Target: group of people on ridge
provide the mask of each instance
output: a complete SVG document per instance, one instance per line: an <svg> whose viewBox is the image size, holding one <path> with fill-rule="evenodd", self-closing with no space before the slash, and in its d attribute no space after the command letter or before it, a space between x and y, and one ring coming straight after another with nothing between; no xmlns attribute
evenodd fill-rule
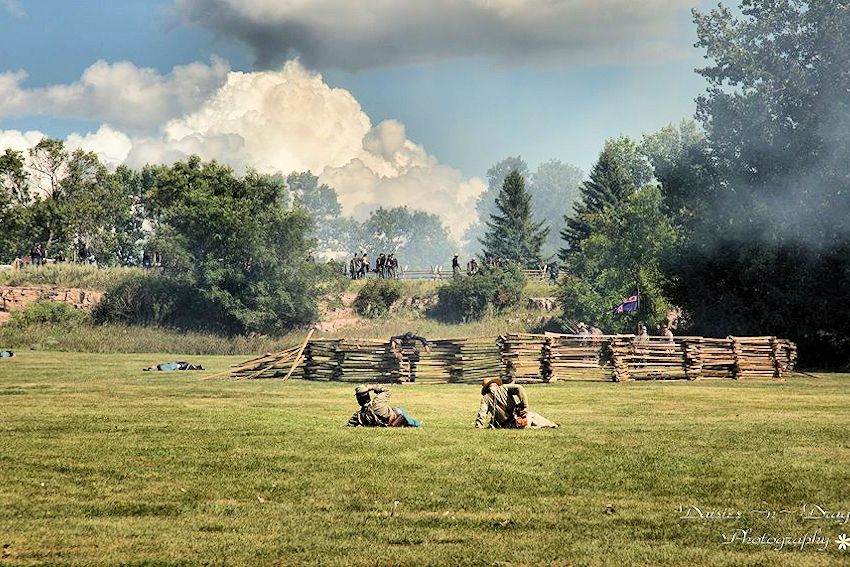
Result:
<svg viewBox="0 0 850 567"><path fill-rule="evenodd" d="M398 278L398 260L393 252L387 255L381 252L375 262L374 270L370 268L370 261L365 251L354 254L353 258L349 262L348 270L350 279L364 279L369 272L377 274L379 278Z"/></svg>
<svg viewBox="0 0 850 567"><path fill-rule="evenodd" d="M558 424L529 409L527 394L523 386L512 383L504 384L498 376L483 379L478 413L475 422L475 428L559 428ZM388 427L421 427L421 421L412 417L403 407L390 405L390 390L386 386L378 384L366 384L355 387L355 397L360 407L348 421L347 426Z"/></svg>
<svg viewBox="0 0 850 567"><path fill-rule="evenodd" d="M33 266L42 266L48 263L57 262L64 262L67 260L64 249L54 250L52 258L48 260L45 243L40 242L36 242L31 245L29 256L29 263ZM81 264L96 264L96 260L95 255L87 243L79 240L75 248L71 249L72 257L76 252L76 257L72 260ZM27 264L26 258L17 258L14 263L17 267L21 267Z"/></svg>

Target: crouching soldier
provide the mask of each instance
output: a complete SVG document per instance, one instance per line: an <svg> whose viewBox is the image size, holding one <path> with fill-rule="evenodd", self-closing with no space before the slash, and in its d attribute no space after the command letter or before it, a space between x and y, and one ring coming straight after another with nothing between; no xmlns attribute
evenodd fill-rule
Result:
<svg viewBox="0 0 850 567"><path fill-rule="evenodd" d="M421 427L421 421L411 417L403 407L391 407L389 401L391 393L387 387L380 385L368 384L355 387L355 397L361 408L350 417L347 426L388 427ZM375 396L371 397L373 392Z"/></svg>
<svg viewBox="0 0 850 567"><path fill-rule="evenodd" d="M559 425L528 409L527 395L524 388L517 384L503 384L500 378L492 377L483 379L480 405L475 424L475 428L485 428L489 427L498 428L557 428Z"/></svg>

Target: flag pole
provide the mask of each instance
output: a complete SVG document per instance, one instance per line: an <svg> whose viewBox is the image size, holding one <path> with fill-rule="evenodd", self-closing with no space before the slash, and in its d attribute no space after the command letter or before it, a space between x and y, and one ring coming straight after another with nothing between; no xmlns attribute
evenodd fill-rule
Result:
<svg viewBox="0 0 850 567"><path fill-rule="evenodd" d="M636 278L637 301L637 310L640 315L641 298L640 293L639 280L640 279Z"/></svg>

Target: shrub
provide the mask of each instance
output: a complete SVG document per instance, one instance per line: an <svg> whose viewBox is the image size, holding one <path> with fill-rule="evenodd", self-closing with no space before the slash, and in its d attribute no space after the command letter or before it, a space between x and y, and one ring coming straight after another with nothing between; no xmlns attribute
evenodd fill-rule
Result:
<svg viewBox="0 0 850 567"><path fill-rule="evenodd" d="M390 279L378 279L367 282L358 293L354 303L355 310L361 315L366 317L373 318L381 317L387 313L391 307L402 295L402 284L398 280Z"/></svg>
<svg viewBox="0 0 850 567"><path fill-rule="evenodd" d="M10 324L18 328L24 328L37 325L52 325L67 328L82 325L89 319L89 315L84 311L68 304L46 300L40 300L29 304L22 310L13 312Z"/></svg>
<svg viewBox="0 0 850 567"><path fill-rule="evenodd" d="M184 329L213 330L223 333L231 333L233 325L216 303L203 296L201 292L185 281L153 272L147 272L124 280L110 288L93 312L94 321L101 324L118 323L133 325L170 327Z"/></svg>
<svg viewBox="0 0 850 567"><path fill-rule="evenodd" d="M438 289L439 304L438 309L441 316L448 320L465 322L480 318L490 312L498 312L519 304L525 283L525 279L520 269L516 265L504 268L494 267L485 267L480 274L473 276L458 275L449 282Z"/></svg>

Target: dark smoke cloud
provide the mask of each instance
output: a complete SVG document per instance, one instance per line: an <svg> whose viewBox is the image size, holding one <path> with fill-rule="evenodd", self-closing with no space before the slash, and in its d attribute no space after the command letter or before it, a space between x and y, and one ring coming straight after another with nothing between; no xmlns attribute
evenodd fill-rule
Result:
<svg viewBox="0 0 850 567"><path fill-rule="evenodd" d="M511 0L376 0L368 2L352 2L348 0L297 0L289 2L274 0L175 0L174 8L178 18L213 31L220 36L238 39L253 50L257 67L265 68L278 65L284 60L297 56L309 67L354 70L399 64L424 63L456 58L483 56L503 62L533 61L545 64L566 64L648 58L654 60L679 56L683 52L673 44L677 20L691 2L683 0Z"/></svg>

